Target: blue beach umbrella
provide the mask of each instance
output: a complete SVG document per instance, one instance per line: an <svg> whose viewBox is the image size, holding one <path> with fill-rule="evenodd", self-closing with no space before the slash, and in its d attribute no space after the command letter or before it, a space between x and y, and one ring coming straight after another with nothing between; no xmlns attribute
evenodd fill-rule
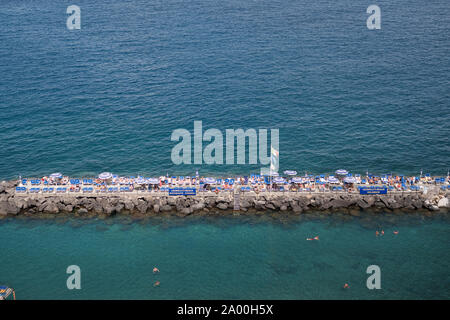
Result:
<svg viewBox="0 0 450 320"><path fill-rule="evenodd" d="M339 169L335 171L336 175L344 176L348 174L348 171L344 169Z"/></svg>

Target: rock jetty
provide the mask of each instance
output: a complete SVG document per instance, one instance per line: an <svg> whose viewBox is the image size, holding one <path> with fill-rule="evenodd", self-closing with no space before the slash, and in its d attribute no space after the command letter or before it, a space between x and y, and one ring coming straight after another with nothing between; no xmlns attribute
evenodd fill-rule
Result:
<svg viewBox="0 0 450 320"><path fill-rule="evenodd" d="M13 181L2 181L0 185L0 217L19 215L52 214L74 213L80 215L104 215L108 216L120 213L143 215L156 215L164 213L169 213L181 216L186 216L194 214L228 214L233 212L261 214L268 211L288 212L294 214L300 214L311 210L329 212L336 210L355 215L360 211L371 209L393 212L400 210L414 210L441 211L448 212L450 195L436 187L430 186L426 192L396 192L385 195L361 195L353 193L339 192L316 193L300 192L266 192L262 193L225 191L217 194L212 192L202 192L196 196L169 196L165 193L154 192L150 193L94 194L67 193L63 194L22 194L14 192L17 182Z"/></svg>

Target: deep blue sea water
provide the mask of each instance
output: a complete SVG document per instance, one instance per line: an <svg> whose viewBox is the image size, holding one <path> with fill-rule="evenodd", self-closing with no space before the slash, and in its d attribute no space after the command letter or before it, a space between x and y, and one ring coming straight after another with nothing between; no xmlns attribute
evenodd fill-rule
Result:
<svg viewBox="0 0 450 320"><path fill-rule="evenodd" d="M450 75L450 7L447 0L421 1L377 1L383 13L381 30L369 31L366 26L368 1L235 0L93 1L77 0L81 10L81 30L69 31L66 27L66 9L70 2L2 0L0 4L0 160L0 178L47 174L57 171L74 175L96 174L108 170L120 174L193 174L198 167L201 174L223 172L240 173L259 172L260 165L177 166L171 163L171 149L177 143L170 141L171 132L179 127L193 131L193 120L202 120L205 129L276 128L280 129L280 168L319 173L331 172L342 167L352 171L383 173L417 174L422 170L436 174L445 174L449 168Z"/></svg>
<svg viewBox="0 0 450 320"><path fill-rule="evenodd" d="M260 165L174 165L171 161L171 131L182 127L192 132L194 120L202 120L204 129L271 128L280 129L280 168L326 174L342 167L354 172L417 174L421 171L442 175L450 168L450 49L450 6L447 0L419 1L377 1L382 13L381 30L369 31L366 26L368 1L237 0L75 1L81 7L81 30L69 31L66 27L68 1L1 0L0 11L0 179L44 175L57 171L72 175L94 175L106 170L119 174L193 174L198 167L200 174L259 172ZM362 227L359 222L328 219L285 224L219 221L187 221L175 228L168 222L131 223L118 220L80 222L76 220L40 221L0 220L1 282L15 287L19 298L372 298L449 298L448 221L442 219L399 223L400 235L394 238L388 227L385 238L374 238L375 228ZM83 289L77 293L65 289L65 269L70 263L82 266ZM378 263L382 269L382 290L373 292L365 289L365 267ZM153 289L152 265L159 265L161 288ZM321 242L310 242L303 239L319 233ZM371 218L380 226L386 224L383 218ZM344 282L351 284L351 290L341 290Z"/></svg>

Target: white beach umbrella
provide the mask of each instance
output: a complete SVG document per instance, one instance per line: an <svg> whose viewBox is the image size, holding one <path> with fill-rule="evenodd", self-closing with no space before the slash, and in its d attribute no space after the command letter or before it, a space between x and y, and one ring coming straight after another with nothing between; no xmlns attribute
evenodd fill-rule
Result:
<svg viewBox="0 0 450 320"><path fill-rule="evenodd" d="M148 180L147 178L147 183L154 185L159 184L159 179L155 178L149 178Z"/></svg>
<svg viewBox="0 0 450 320"><path fill-rule="evenodd" d="M50 178L56 179L60 179L64 176L60 173L52 173L50 176Z"/></svg>
<svg viewBox="0 0 450 320"><path fill-rule="evenodd" d="M214 184L216 183L216 179L211 177L208 177L204 179L204 182L207 184Z"/></svg>
<svg viewBox="0 0 450 320"><path fill-rule="evenodd" d="M346 177L345 179L344 177L344 181L345 183L349 183L353 184L351 183L356 183L356 179L353 177Z"/></svg>
<svg viewBox="0 0 450 320"><path fill-rule="evenodd" d="M138 177L135 181L135 183L139 184L143 184L147 183L147 180L142 177Z"/></svg>
<svg viewBox="0 0 450 320"><path fill-rule="evenodd" d="M112 178L112 174L109 172L104 172L98 175L99 179L106 180L106 179L110 179Z"/></svg>
<svg viewBox="0 0 450 320"><path fill-rule="evenodd" d="M348 171L344 169L339 169L335 171L336 175L344 176L348 174Z"/></svg>
<svg viewBox="0 0 450 320"><path fill-rule="evenodd" d="M331 176L328 178L328 182L331 183L339 183L339 180L333 176Z"/></svg>
<svg viewBox="0 0 450 320"><path fill-rule="evenodd" d="M287 181L283 178L281 177L277 177L273 179L273 182L277 184L282 184L286 182Z"/></svg>
<svg viewBox="0 0 450 320"><path fill-rule="evenodd" d="M303 183L303 179L300 177L293 177L291 180L292 183Z"/></svg>

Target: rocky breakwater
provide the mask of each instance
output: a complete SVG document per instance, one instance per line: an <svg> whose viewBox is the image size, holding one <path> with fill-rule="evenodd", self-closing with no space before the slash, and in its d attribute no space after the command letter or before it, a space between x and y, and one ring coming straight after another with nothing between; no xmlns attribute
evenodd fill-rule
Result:
<svg viewBox="0 0 450 320"><path fill-rule="evenodd" d="M161 193L79 194L25 194L15 193L16 181L2 181L0 185L0 217L17 215L54 214L73 213L77 215L103 215L108 216L120 213L138 215L153 215L172 214L180 216L186 216L194 214L207 215L220 215L229 214L235 211L235 195L231 192L224 192L217 194L210 192L194 196L171 196ZM257 194L253 192L240 193L238 204L240 213L255 214L262 214L268 211L288 212L292 214L300 214L312 210L330 213L334 211L347 212L353 215L358 215L360 211L375 209L381 211L394 212L402 210L448 211L449 206L449 194L441 193L438 188L430 188L427 193L397 193L386 195L365 195L342 193L295 193L267 192Z"/></svg>

